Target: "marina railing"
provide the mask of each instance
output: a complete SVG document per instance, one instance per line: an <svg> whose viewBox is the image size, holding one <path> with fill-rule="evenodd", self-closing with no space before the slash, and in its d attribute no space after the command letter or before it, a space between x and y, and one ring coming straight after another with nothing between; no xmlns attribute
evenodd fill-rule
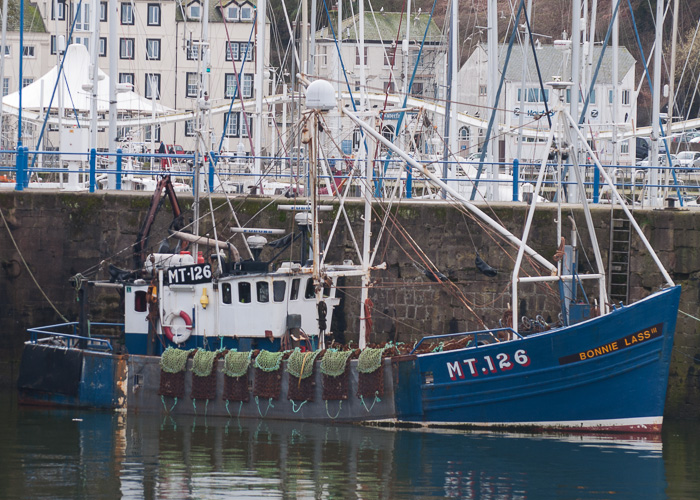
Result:
<svg viewBox="0 0 700 500"><path fill-rule="evenodd" d="M152 190L158 177L167 172L171 175L181 191L191 190L194 176L193 167L197 161L194 154L163 154L125 152L120 149L115 153L92 150L88 153L48 151L31 151L25 148L0 151L0 187L13 187L17 192L32 187L49 187L94 192L101 189L132 190ZM261 157L262 172L254 172L254 157L234 154L204 155L202 159L207 189L212 192L224 190L232 194L303 195L308 184L308 160L301 154ZM481 201L488 196L490 200L530 202L541 163L517 161L503 163L483 164L475 197L472 192L479 168L479 161L448 161L433 158L421 161L423 167L430 170L465 198ZM682 206L697 205L700 198L700 169L685 167L604 165L618 190L634 206L641 207L651 204L650 194L655 187L659 193L656 198L673 199ZM431 186L417 169L408 170L403 160L383 158L375 163L380 171L373 174L374 189L383 196L389 196L399 188L403 197L414 199L440 199L441 192ZM350 196L360 196L360 186L366 180L363 174L364 164L352 157L325 158L319 176L322 195L334 195L344 191L352 179ZM593 203L609 203L612 198L609 188L603 183L597 166L592 164L580 165L587 197ZM556 201L558 194L557 164L548 165L541 194L549 201ZM563 201L577 184L569 177L561 181ZM487 171L498 170L498 179L488 178ZM659 181L652 184L651 179L655 171Z"/></svg>

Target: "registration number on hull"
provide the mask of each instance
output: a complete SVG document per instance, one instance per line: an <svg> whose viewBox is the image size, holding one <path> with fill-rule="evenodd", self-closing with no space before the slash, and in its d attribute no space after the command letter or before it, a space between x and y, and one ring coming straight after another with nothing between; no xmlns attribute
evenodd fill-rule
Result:
<svg viewBox="0 0 700 500"><path fill-rule="evenodd" d="M447 362L446 364L449 377L451 380L464 379L466 375L470 375L474 377L502 372L506 372L517 366L529 367L530 359L525 349L519 349L511 356L506 353L499 353L495 355L487 355L480 357L474 357L465 359L461 361Z"/></svg>

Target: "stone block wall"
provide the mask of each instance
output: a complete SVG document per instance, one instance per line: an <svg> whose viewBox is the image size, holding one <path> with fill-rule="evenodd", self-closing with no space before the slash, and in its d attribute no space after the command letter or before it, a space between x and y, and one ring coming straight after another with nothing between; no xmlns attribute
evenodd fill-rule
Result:
<svg viewBox="0 0 700 500"><path fill-rule="evenodd" d="M513 246L461 208L433 202L403 202L390 206L374 204L373 237L380 234L381 220L388 220L376 250L375 264L386 263L386 270L374 273L370 297L373 303L371 341L392 340L411 343L424 336L499 326L511 303L510 276L517 252ZM106 263L131 268L132 246L149 206L151 193L120 193L0 192L0 208L18 248L0 219L0 322L0 385L13 387L27 327L63 322L44 296L69 320L77 319L76 295L67 280L78 272L91 278L107 279ZM634 215L675 281L684 286L670 377L667 410L669 417L700 418L700 318L700 282L700 211L637 210ZM330 327L339 341L357 340L361 317L359 280L347 278L340 289L341 304ZM555 285L522 285L518 301L520 314L556 322L559 309L559 291ZM664 282L639 239L632 237L630 295L633 300L644 296ZM233 199L241 223L256 215L255 226L294 230L292 214L280 211L266 198ZM556 206L545 206L535 214L529 241L532 247L550 260L557 249ZM578 226L579 270L596 269L582 210L563 207L563 235L570 244L573 218ZM121 314L120 298L115 292L93 293L90 310L93 320L119 321ZM490 216L521 236L528 208L521 204L500 204L487 210ZM348 259L358 262L350 232L341 220L336 230L335 242L327 249L329 263ZM609 205L591 209L604 264L607 268L611 215ZM148 242L156 249L167 234L170 209L166 201L159 214ZM215 198L219 239L228 237L227 225L232 224L225 199ZM353 201L346 206L355 239L360 241L363 206ZM499 273L490 278L476 270L476 253ZM524 258L521 275L541 273L543 267ZM334 212L326 213L320 229L326 237L332 229ZM191 218L192 196L179 196L185 216ZM209 217L202 219L203 233L214 236ZM449 281L441 284L429 269L438 269ZM598 296L595 285L585 287L590 300ZM239 235L233 241L245 257ZM261 258L271 258L271 250L265 249Z"/></svg>

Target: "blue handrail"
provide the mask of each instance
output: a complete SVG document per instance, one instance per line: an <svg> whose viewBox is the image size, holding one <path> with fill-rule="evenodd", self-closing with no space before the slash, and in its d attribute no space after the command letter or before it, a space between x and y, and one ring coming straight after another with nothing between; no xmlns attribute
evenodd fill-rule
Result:
<svg viewBox="0 0 700 500"><path fill-rule="evenodd" d="M521 339L525 339L516 331L509 327L502 328L493 329L468 332L453 333L447 334L428 336L423 337L413 348L409 355L414 353L423 342L423 341L435 339L448 338L457 336L461 336L474 335L475 337L481 334L492 334L503 331L515 334L515 335ZM478 347L478 345L474 347Z"/></svg>

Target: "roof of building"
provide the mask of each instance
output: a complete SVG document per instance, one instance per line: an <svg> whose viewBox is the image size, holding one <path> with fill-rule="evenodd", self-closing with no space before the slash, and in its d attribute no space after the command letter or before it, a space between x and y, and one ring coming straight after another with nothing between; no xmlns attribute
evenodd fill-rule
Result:
<svg viewBox="0 0 700 500"><path fill-rule="evenodd" d="M365 42L392 42L398 37L399 41L405 37L406 29L406 15L399 12L369 12L365 11ZM419 43L423 40L430 16L427 12L410 16L410 41ZM359 14L352 17L345 18L342 24L343 40L356 41L359 36ZM435 22L431 20L426 38L426 43L439 43L442 38L442 32ZM329 27L324 27L316 32L316 39L333 39L333 33Z"/></svg>
<svg viewBox="0 0 700 500"><path fill-rule="evenodd" d="M24 32L44 33L47 31L40 12L36 4L31 3L29 0L24 0ZM19 31L20 5L18 0L9 0L7 11L7 31Z"/></svg>
<svg viewBox="0 0 700 500"><path fill-rule="evenodd" d="M226 1L223 1L220 6L219 2L210 2L209 7L209 23L224 23L224 18L222 14L221 5L225 8L232 4L236 4L240 6L249 5L256 9L257 4L256 0L230 0ZM190 0L182 4L183 9L187 15L187 8L193 3L198 3L203 6L203 0ZM175 15L176 17L176 22L184 22L183 13L178 4ZM199 18L191 18L188 16L186 21L198 23L202 20ZM238 21L250 24L251 21ZM228 23L232 23L236 21L225 21ZM253 20L255 17L255 13L253 13Z"/></svg>
<svg viewBox="0 0 700 500"><path fill-rule="evenodd" d="M570 76L570 58L569 51L553 45L537 44L536 53L543 81L550 81L557 75L567 80ZM506 79L510 81L519 81L522 77L522 67L524 60L522 52L518 47L511 51L511 55L506 73ZM612 50L606 50L597 79L598 84L612 84L613 55ZM636 62L626 47L620 46L618 66L619 77L623 78ZM526 61L530 79L536 78L536 72L535 61L532 48L529 48ZM595 71L602 50L602 46L595 46L593 50L593 71ZM501 44L499 48L499 67L503 67L507 52L507 45Z"/></svg>

